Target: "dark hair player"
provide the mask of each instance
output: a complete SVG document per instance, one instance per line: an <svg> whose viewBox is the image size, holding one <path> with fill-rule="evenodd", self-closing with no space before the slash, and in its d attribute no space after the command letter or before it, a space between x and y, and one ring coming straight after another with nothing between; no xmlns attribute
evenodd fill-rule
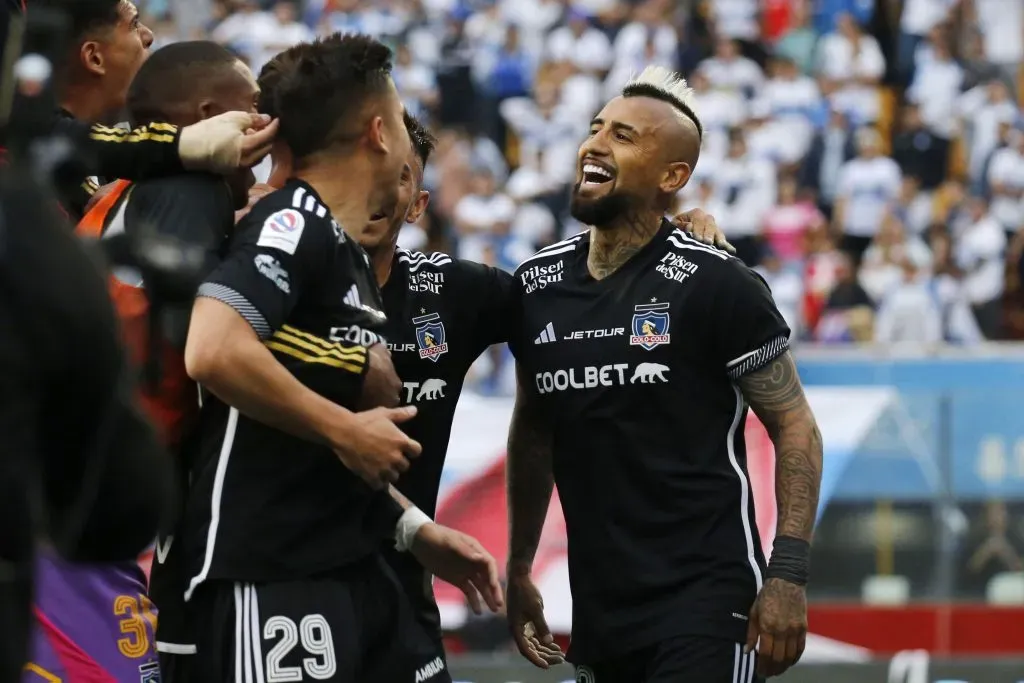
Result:
<svg viewBox="0 0 1024 683"><path fill-rule="evenodd" d="M692 239L662 218L677 192L686 184L698 159L702 130L684 80L665 68L649 67L598 113L580 150L571 213L591 228L587 232L538 252L516 271L522 294L521 317L512 343L519 383L508 448L510 525L508 619L522 654L542 668L562 658L544 621L542 601L530 573L554 483L566 518L574 630L568 655L581 681L748 683L755 678L755 647L757 676L778 675L801 657L806 631L805 583L822 463L821 439L788 350L789 332L764 282L738 260ZM753 513L742 428L748 404L767 427L777 454L778 533L771 562L766 570ZM560 274L543 288L529 287L537 271Z"/></svg>

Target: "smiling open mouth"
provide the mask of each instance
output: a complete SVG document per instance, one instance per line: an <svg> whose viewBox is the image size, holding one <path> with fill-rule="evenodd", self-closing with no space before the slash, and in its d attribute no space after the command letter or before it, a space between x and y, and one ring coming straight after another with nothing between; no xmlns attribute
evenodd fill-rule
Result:
<svg viewBox="0 0 1024 683"><path fill-rule="evenodd" d="M592 164L585 164L583 167L583 175L582 177L584 185L600 185L611 181L615 178L612 172L602 167Z"/></svg>
<svg viewBox="0 0 1024 683"><path fill-rule="evenodd" d="M374 222L386 218L386 212L378 212L373 214L369 217L370 222Z"/></svg>

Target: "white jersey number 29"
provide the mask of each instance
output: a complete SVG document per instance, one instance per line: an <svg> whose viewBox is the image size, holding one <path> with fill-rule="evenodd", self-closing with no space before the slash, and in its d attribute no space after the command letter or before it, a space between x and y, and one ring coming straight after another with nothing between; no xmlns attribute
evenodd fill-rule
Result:
<svg viewBox="0 0 1024 683"><path fill-rule="evenodd" d="M304 680L303 669L309 678L316 680L328 680L337 673L337 663L330 626L321 614L311 614L302 618L298 627L292 619L282 616L271 617L264 623L263 634L264 639L280 639L266 655L266 683L300 683ZM303 650L311 656L302 659L303 666L282 666L280 661L300 643Z"/></svg>

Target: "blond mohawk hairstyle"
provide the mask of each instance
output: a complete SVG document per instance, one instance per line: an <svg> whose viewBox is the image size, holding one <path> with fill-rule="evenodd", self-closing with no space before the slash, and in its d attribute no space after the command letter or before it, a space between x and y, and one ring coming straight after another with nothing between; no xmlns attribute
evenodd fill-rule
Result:
<svg viewBox="0 0 1024 683"><path fill-rule="evenodd" d="M653 65L647 67L637 76L632 77L622 90L622 96L627 97L648 97L661 100L670 104L694 123L701 139L703 135L703 127L694 109L695 100L693 88L689 87L686 80L676 72L666 67Z"/></svg>

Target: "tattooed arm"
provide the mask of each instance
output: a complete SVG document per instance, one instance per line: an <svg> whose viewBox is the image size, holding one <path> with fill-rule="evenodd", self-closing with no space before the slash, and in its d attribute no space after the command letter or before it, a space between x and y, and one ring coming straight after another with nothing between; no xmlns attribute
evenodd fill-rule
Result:
<svg viewBox="0 0 1024 683"><path fill-rule="evenodd" d="M764 367L740 378L737 382L746 400L765 427L775 447L776 459L776 494L778 510L777 535L811 540L818 502L823 456L821 435L803 391L792 355L787 351Z"/></svg>
<svg viewBox="0 0 1024 683"><path fill-rule="evenodd" d="M522 655L538 667L545 668L564 661L562 653L555 643L545 620L541 595L531 578L531 569L539 544L553 489L552 453L553 439L550 422L537 404L529 383L517 367L518 384L507 449L507 489L510 541L507 580L507 616L511 633Z"/></svg>
<svg viewBox="0 0 1024 683"><path fill-rule="evenodd" d="M822 468L822 439L803 391L792 355L788 350L765 366L740 377L737 382L745 398L766 428L776 449L776 491L778 518L775 546L766 580L750 612L746 647L748 651L758 648L757 669L760 676L778 676L800 659L806 643L807 612L805 587L809 549L817 507Z"/></svg>

